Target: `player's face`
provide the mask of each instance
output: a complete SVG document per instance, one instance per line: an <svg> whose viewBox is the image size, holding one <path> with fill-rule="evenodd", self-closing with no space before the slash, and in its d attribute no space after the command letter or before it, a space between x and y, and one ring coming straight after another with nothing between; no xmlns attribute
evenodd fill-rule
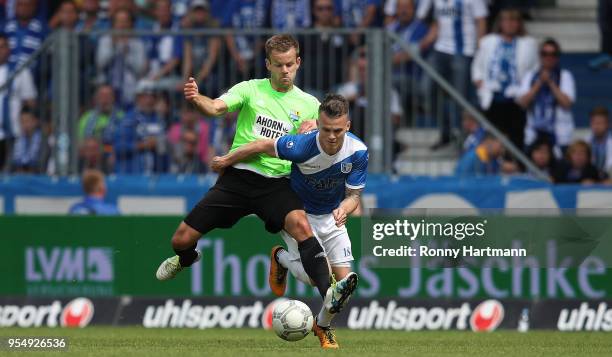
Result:
<svg viewBox="0 0 612 357"><path fill-rule="evenodd" d="M297 56L295 48L291 48L289 51L285 52L272 51L269 59L266 59L266 66L271 75L271 81L274 88L287 90L291 88L302 59Z"/></svg>
<svg viewBox="0 0 612 357"><path fill-rule="evenodd" d="M323 111L319 115L318 124L320 143L324 150L329 154L334 154L338 152L342 146L346 132L350 129L350 122L347 114L337 118L329 118Z"/></svg>

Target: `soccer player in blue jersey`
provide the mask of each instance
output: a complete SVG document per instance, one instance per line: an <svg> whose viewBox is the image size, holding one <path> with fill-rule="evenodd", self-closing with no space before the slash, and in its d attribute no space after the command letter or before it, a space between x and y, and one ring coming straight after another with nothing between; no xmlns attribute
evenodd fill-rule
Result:
<svg viewBox="0 0 612 357"><path fill-rule="evenodd" d="M310 223L316 236L320 240L338 284L342 284L342 289L335 289L330 303L326 302L315 320L313 330L319 339L323 348L339 348L330 326L332 318L344 306L357 285L357 274L351 271L352 254L350 241L345 225L348 216L358 207L367 176L368 152L366 145L354 135L348 132L350 125L348 110L348 101L340 95L328 94L319 107L318 130L300 135L286 135L276 139L261 139L242 146L224 156L214 158L212 164L213 169L218 171L254 155L262 153L292 162L291 185L303 202ZM286 232L282 230L281 234L287 245L286 249L280 246L273 247L271 255L270 284L273 292L278 296L285 295L287 272L290 271L299 280L312 285L301 263L297 245L294 239Z"/></svg>

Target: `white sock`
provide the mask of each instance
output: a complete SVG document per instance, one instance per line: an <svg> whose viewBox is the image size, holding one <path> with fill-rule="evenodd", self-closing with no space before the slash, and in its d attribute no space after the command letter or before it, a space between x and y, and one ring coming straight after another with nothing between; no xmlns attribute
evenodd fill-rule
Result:
<svg viewBox="0 0 612 357"><path fill-rule="evenodd" d="M276 254L278 262L284 267L288 269L296 279L308 285L312 286L310 278L304 269L302 265L300 260L292 260L292 257L286 249L280 249Z"/></svg>
<svg viewBox="0 0 612 357"><path fill-rule="evenodd" d="M329 327L333 318L334 318L336 314L329 313L325 307L323 306L320 311L318 315L316 323L320 326L323 327Z"/></svg>

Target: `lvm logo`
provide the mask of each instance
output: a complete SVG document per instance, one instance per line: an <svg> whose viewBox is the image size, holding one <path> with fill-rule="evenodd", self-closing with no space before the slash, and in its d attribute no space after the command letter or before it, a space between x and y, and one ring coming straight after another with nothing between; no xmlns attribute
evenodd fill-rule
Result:
<svg viewBox="0 0 612 357"><path fill-rule="evenodd" d="M113 281L114 273L111 247L42 247L26 247L25 252L25 268L26 280L28 283L47 282L60 283L64 282L68 283L83 282L108 283Z"/></svg>

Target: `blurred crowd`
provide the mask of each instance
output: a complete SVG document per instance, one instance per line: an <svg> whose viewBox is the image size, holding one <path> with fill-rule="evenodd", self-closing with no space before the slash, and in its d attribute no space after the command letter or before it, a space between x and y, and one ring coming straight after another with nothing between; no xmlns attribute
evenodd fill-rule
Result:
<svg viewBox="0 0 612 357"><path fill-rule="evenodd" d="M591 114L592 134L582 142L572 142L574 127L571 109L577 98L573 75L559 64L562 49L554 39L539 43L528 35L524 24L533 0L243 0L81 0L65 1L1 0L0 25L4 30L0 38L0 85L38 49L52 32L61 29L87 34L81 37L81 114L76 126L79 171L96 168L105 173L206 173L211 156L227 150L235 119L231 114L224 120L203 117L180 98L183 82L193 75L203 93L214 98L237 81L266 76L262 49L266 34L245 35L249 30L270 29L279 32L310 28L318 31L299 37L303 62L297 85L319 97L332 90L350 99L354 132L363 136L367 99L367 49L359 29L379 27L397 35L404 43L420 51L431 65L461 94L476 104L493 124L557 182L605 181L612 166L612 147L608 127L609 116L605 108L595 108ZM54 171L52 124L47 114L35 108L44 77L33 66L13 79L0 93L0 171L42 173ZM440 140L431 150L451 144L453 127L461 121L466 139L457 174L474 175L518 172L523 169L475 120L457 110L443 110ZM396 43L391 46L394 88L391 93L389 111L395 127L404 126L414 96L436 107L433 84L413 63L409 52ZM216 35L169 35L166 30L217 29L241 29ZM345 36L328 32L338 28L356 29ZM107 31L142 30L138 35ZM396 142L393 151L397 154L402 148Z"/></svg>

